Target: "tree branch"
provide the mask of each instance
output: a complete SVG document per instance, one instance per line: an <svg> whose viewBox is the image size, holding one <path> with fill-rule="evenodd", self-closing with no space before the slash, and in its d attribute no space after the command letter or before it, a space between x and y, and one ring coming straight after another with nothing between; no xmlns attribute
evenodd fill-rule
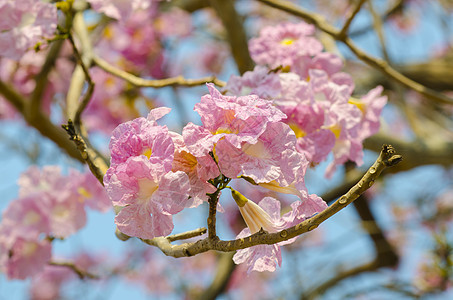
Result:
<svg viewBox="0 0 453 300"><path fill-rule="evenodd" d="M314 24L316 27L330 35L336 40L340 41L346 45L356 56L358 58L367 64L379 70L391 78L404 85L412 89L430 99L437 102L446 104L453 105L453 99L452 99L441 93L437 92L410 79L394 69L385 61L371 56L359 49L348 36L341 36L339 31L325 20L321 15L304 10L290 2L282 0L257 0L260 2L302 18L308 22Z"/></svg>
<svg viewBox="0 0 453 300"><path fill-rule="evenodd" d="M82 158L76 147L67 139L67 136L63 130L52 123L47 116L43 115L41 111L37 111L32 114L26 112L30 110L26 107L31 104L28 100L18 93L12 88L0 80L0 92L8 102L10 102L23 116L26 122L40 132L42 136L46 137L51 140L71 157L83 162Z"/></svg>
<svg viewBox="0 0 453 300"><path fill-rule="evenodd" d="M360 0L353 11L352 11L350 15L346 20L342 28L339 33L340 36L346 36L348 32L350 26L353 20L360 10L366 0Z"/></svg>
<svg viewBox="0 0 453 300"><path fill-rule="evenodd" d="M243 26L242 21L235 8L233 0L208 0L216 12L218 17L220 18L227 33L228 42L229 42L232 54L240 73L242 74L253 69L254 67L254 63L250 56L246 33Z"/></svg>
<svg viewBox="0 0 453 300"><path fill-rule="evenodd" d="M396 154L392 146L384 145L378 158L356 185L355 185L344 195L322 212L294 226L275 233L268 233L262 230L248 237L234 240L227 241L219 240L214 242L209 237L195 242L178 245L173 245L164 237L160 237L153 239L155 245L166 255L175 257L192 256L206 251L213 250L224 252L229 252L262 244L273 244L287 240L317 228L320 224L337 213L355 200L374 183L383 170L398 163L402 160L401 156Z"/></svg>
<svg viewBox="0 0 453 300"><path fill-rule="evenodd" d="M52 266L58 266L65 267L69 268L77 274L79 278L83 280L84 279L88 278L89 279L99 279L99 276L88 272L83 270L78 267L72 262L67 261L63 262L50 261L48 264Z"/></svg>
<svg viewBox="0 0 453 300"><path fill-rule="evenodd" d="M169 78L157 80L150 80L141 78L133 75L120 69L115 67L96 55L93 59L94 63L105 71L115 76L125 80L135 86L140 87L144 87L161 88L169 86L186 86L190 87L195 86L202 85L206 83L213 83L221 88L227 84L213 76L211 76L198 79L186 79L182 76L180 76Z"/></svg>

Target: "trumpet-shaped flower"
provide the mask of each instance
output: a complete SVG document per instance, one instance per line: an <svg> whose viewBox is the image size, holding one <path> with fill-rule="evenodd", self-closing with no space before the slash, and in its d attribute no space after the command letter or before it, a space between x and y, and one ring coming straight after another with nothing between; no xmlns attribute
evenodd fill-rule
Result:
<svg viewBox="0 0 453 300"><path fill-rule="evenodd" d="M232 75L228 81L225 88L228 95L243 96L251 94L257 95L261 98L266 99L271 99L277 97L281 90L281 86L279 76L275 73L269 73L268 67L260 66L256 66L253 71L247 71L241 76Z"/></svg>
<svg viewBox="0 0 453 300"><path fill-rule="evenodd" d="M172 171L183 171L188 175L190 182L191 189L190 190L190 196L193 202L193 204L189 207L195 207L208 200L207 193L213 193L217 190L213 185L206 181L210 179L218 177L220 173L217 165L211 156L207 155L202 157L196 157L189 153L189 151L185 145L182 136L171 131L171 135L175 146L175 150Z"/></svg>
<svg viewBox="0 0 453 300"><path fill-rule="evenodd" d="M118 229L125 234L142 238L153 238L157 236L162 236L170 234L173 229L172 215L178 213L183 209L192 205L192 201L189 198L190 185L188 175L181 171L173 172L167 172L155 164L152 164L144 155L131 157L126 162L109 168L104 179L104 183L108 193L114 205L123 207L115 219Z"/></svg>
<svg viewBox="0 0 453 300"><path fill-rule="evenodd" d="M296 147L296 136L289 126L281 122L276 122L267 124L266 130L259 136L256 144L242 143L241 148L236 148L226 140L220 140L217 144L215 153L219 161L219 166L222 173L232 179L240 174L251 178L257 183L270 182L275 180L282 185L288 185L294 180L297 169L306 167L306 162L305 157L297 154Z"/></svg>
<svg viewBox="0 0 453 300"><path fill-rule="evenodd" d="M29 238L18 236L19 233L12 227L2 223L0 226L0 271L5 272L9 279L24 279L27 277L32 276L41 271L47 264L51 257L51 245L49 241L45 240L40 241L36 238Z"/></svg>
<svg viewBox="0 0 453 300"><path fill-rule="evenodd" d="M280 212L281 206L279 201L271 197L266 197L257 204L249 200L233 189L232 194L248 227L241 231L236 238L242 238L255 233L262 229L270 233L277 232L283 229L297 224L319 212L325 209L327 205L321 198L315 195L311 195L291 204L292 210L281 217ZM280 246L294 242L295 238L272 245L259 245L237 251L233 258L236 264L246 263L248 275L252 271L259 271L257 272L267 271L272 272L276 270L277 264L281 267L282 259Z"/></svg>
<svg viewBox="0 0 453 300"><path fill-rule="evenodd" d="M262 99L255 95L243 96L238 97L232 96L224 96L211 84L207 84L211 95L206 95L201 98L201 102L195 105L195 109L200 115L203 126L199 126L189 123L183 130L184 141L191 154L197 157L208 155L214 149L214 145L223 138L236 148L241 148L243 142L251 144L257 143L259 136L265 131L266 127L269 122L278 122L286 117L281 111L273 106L271 101Z"/></svg>
<svg viewBox="0 0 453 300"><path fill-rule="evenodd" d="M147 157L149 161L157 166L161 166L166 171L171 170L174 151L174 145L170 135L166 126L159 126L156 121L171 110L164 107L156 109L150 111L147 118L141 117L121 124L113 131L109 146L111 154L111 163L113 165L125 162L129 157L133 157L143 155Z"/></svg>
<svg viewBox="0 0 453 300"><path fill-rule="evenodd" d="M314 56L322 51L322 45L317 39L312 36L315 30L314 26L302 22L297 24L289 23L285 23L275 26L269 26L262 29L259 37L251 39L249 43L250 54L252 58L257 64L268 65L272 68L280 66L293 66L295 63L304 58Z"/></svg>

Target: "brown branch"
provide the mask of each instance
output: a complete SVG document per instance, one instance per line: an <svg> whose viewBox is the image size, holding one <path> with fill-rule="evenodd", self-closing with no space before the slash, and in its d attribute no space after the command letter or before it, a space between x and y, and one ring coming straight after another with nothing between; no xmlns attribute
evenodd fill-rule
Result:
<svg viewBox="0 0 453 300"><path fill-rule="evenodd" d="M375 260L379 262L379 267L394 266L398 264L399 258L393 246L390 244L376 220L369 206L366 196L363 195L353 203L353 204L362 221L362 226L367 233L370 237L374 245L376 252L376 258Z"/></svg>
<svg viewBox="0 0 453 300"><path fill-rule="evenodd" d="M205 8L209 6L209 0L172 0L169 4L173 5L182 9L190 13L192 13L198 10ZM163 2L162 4L166 4L168 3Z"/></svg>
<svg viewBox="0 0 453 300"><path fill-rule="evenodd" d="M62 262L50 261L48 264L52 266L58 266L65 267L69 268L77 274L79 278L83 280L84 279L88 278L89 279L97 279L101 278L99 276L88 272L83 270L78 267L72 262Z"/></svg>
<svg viewBox="0 0 453 300"><path fill-rule="evenodd" d="M290 2L282 0L257 0L260 2L289 13L304 19L308 22L314 24L316 27L330 35L336 40L340 41L346 45L356 56L358 58L367 64L379 70L394 80L412 89L430 99L437 102L452 105L453 103L453 99L441 93L437 92L410 79L394 69L385 61L381 59L373 57L358 48L348 36L341 36L339 31L325 20L321 15L303 10L298 6Z"/></svg>
<svg viewBox="0 0 453 300"><path fill-rule="evenodd" d="M68 39L72 47L74 55L78 63L73 73L67 97L68 113L68 123L62 125L69 135L70 139L76 144L77 148L93 174L103 186L103 177L108 168L108 161L100 152L91 145L86 132L82 125L81 116L84 110L90 101L94 88L94 84L89 73L88 67L91 63L93 57L91 44L83 17L82 12L78 12L74 15L73 28L79 39L82 46L83 55L77 48L71 33L68 33ZM83 101L79 101L85 80L87 81L88 87L82 100Z"/></svg>
<svg viewBox="0 0 453 300"><path fill-rule="evenodd" d="M371 0L367 0L368 5L370 13L371 13L373 21L373 26L378 37L381 46L381 50L384 58L386 61L390 63L390 57L387 50L384 34L382 21L380 17L374 8L373 1Z"/></svg>
<svg viewBox="0 0 453 300"><path fill-rule="evenodd" d="M213 83L221 88L227 84L213 76L211 76L198 79L186 79L182 76L180 76L158 80L154 80L144 79L131 74L120 69L115 67L96 55L93 59L93 62L102 69L107 72L115 76L125 80L135 86L140 87L144 87L161 88L169 86L186 86L191 87L205 84L206 83Z"/></svg>
<svg viewBox="0 0 453 300"><path fill-rule="evenodd" d="M335 285L343 280L348 278L362 273L376 270L378 262L374 260L375 261L369 262L364 264L340 273L335 277L330 279L311 291L307 293L302 294L301 299L304 300L308 300L317 299L325 291L331 287L335 286Z"/></svg>
<svg viewBox="0 0 453 300"><path fill-rule="evenodd" d="M169 242L173 242L179 240L183 240L192 238L203 235L207 232L206 228L202 227L197 229L177 234L171 235L166 237L162 237L160 238L165 238ZM156 238L152 239L140 239L147 244L156 246L156 240L159 238ZM130 237L120 232L123 235L129 238L131 238Z"/></svg>
<svg viewBox="0 0 453 300"><path fill-rule="evenodd" d="M381 16L378 17L385 22L394 15L401 12L404 8L405 3L405 0L399 0L395 2L393 2L391 7L387 9L385 13ZM353 31L352 30L349 34L350 37L356 37L366 33L370 30L373 29L373 25L367 25L366 27Z"/></svg>
<svg viewBox="0 0 453 300"><path fill-rule="evenodd" d="M79 52L74 42L72 35L68 33L68 40L69 40L73 50L73 52L79 64L82 69L83 73L88 84L88 87L82 100L79 104L75 113L74 118L74 123L76 127L80 132L81 120L81 115L89 103L94 90L94 83L90 75L87 67L84 62L82 57Z"/></svg>
<svg viewBox="0 0 453 300"><path fill-rule="evenodd" d="M107 164L104 157L92 147L88 145L84 138L79 134L76 128L71 120L68 120L68 124L63 124L62 128L66 130L70 140L74 142L83 159L84 162L86 162L94 176L97 178L99 182L103 185L103 178L108 168Z"/></svg>
<svg viewBox="0 0 453 300"><path fill-rule="evenodd" d="M353 20L360 10L366 0L360 0L353 11L352 11L350 15L346 20L342 28L339 33L340 36L346 36L348 32L350 26Z"/></svg>
<svg viewBox="0 0 453 300"><path fill-rule="evenodd" d="M213 280L210 286L197 297L197 299L204 300L214 300L224 292L226 288L236 266L232 259L235 252L228 252L226 253L221 253L216 264L217 268L217 271Z"/></svg>
<svg viewBox="0 0 453 300"><path fill-rule="evenodd" d="M33 114L33 112L40 111L41 107L42 97L48 82L48 76L50 72L54 66L63 45L64 40L55 40L52 44L48 53L47 54L46 59L39 73L35 77L35 88L31 96L31 101L30 110Z"/></svg>
<svg viewBox="0 0 453 300"><path fill-rule="evenodd" d="M346 279L365 272L372 272L384 267L391 267L398 264L399 258L396 252L385 236L382 230L376 222L365 196L361 195L353 204L362 221L362 226L372 240L375 250L375 258L370 262L365 263L362 265L340 272L309 292L302 295L301 299L314 299L321 295L326 291Z"/></svg>
<svg viewBox="0 0 453 300"><path fill-rule="evenodd" d="M248 237L234 240L226 241L220 240L214 241L209 237L195 242L178 245L173 245L164 237L153 239L155 245L166 255L175 257L192 256L206 251L213 250L224 252L229 252L262 244L273 244L287 240L317 228L320 224L334 215L358 198L366 190L371 187L382 171L388 167L396 165L402 160L401 156L396 154L392 146L384 145L378 158L356 185L355 185L344 195L322 212L294 226L275 233L268 233L262 230Z"/></svg>
<svg viewBox="0 0 453 300"><path fill-rule="evenodd" d="M27 107L31 104L28 100L18 93L11 87L0 80L0 94L4 96L4 98L16 108L18 112L22 114L26 122L40 132L42 136L46 137L52 141L63 150L71 157L83 162L82 158L76 147L72 143L68 141L67 136L63 130L51 122L48 117L44 115L41 111L37 111L32 114L26 113L30 111Z"/></svg>
<svg viewBox="0 0 453 300"><path fill-rule="evenodd" d="M394 145L405 159L403 163L388 171L393 173L412 169L419 166L433 164L442 165L447 167L453 165L453 143L444 142L430 143L429 144L423 141L416 140L414 141L407 141L388 135L382 133L378 133L364 141L364 147L369 150L376 151L382 143L384 141Z"/></svg>
<svg viewBox="0 0 453 300"><path fill-rule="evenodd" d="M208 194L209 196L209 213L207 221L208 231L208 239L212 241L216 241L219 239L216 233L216 218L217 206L220 195L220 189L216 189L218 190L216 192L212 194Z"/></svg>
<svg viewBox="0 0 453 300"><path fill-rule="evenodd" d="M234 6L234 0L208 0L221 20L226 31L228 40L233 57L237 65L239 72L242 74L253 69L254 67L254 63L250 56L246 33L243 26L241 18L238 14Z"/></svg>

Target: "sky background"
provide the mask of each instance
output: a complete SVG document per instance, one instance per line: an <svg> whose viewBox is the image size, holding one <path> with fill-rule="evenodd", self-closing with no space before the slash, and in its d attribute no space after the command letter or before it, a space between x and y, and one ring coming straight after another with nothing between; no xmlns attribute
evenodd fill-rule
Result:
<svg viewBox="0 0 453 300"><path fill-rule="evenodd" d="M16 181L21 173L29 167L30 161L13 146L19 144L27 148L38 142L42 153L38 160L38 165L57 164L66 169L70 166L80 169L78 165L58 154L59 150L50 142L41 138L36 131L24 125L6 121L0 121L0 208L2 212L17 196ZM420 12L421 16L417 30L408 34L400 32L391 27L386 30L387 45L390 56L395 63L402 63L423 60L440 47L439 43L445 39L444 34L436 30L439 26L436 11L438 7ZM129 245L117 239L114 235L114 212L109 212L105 214L89 211L87 226L63 242L54 242L53 253L58 257L77 253L81 249L102 253L108 250L110 257L119 259ZM355 210L347 208L320 226L326 239L337 241L346 236L355 242L348 247L342 247L340 252L330 253L308 254L312 265L318 269L319 276L328 276L336 257L350 257L351 264L365 261L370 255L370 243L363 239L354 238L354 234L362 235L361 229L357 227ZM394 195L404 195L408 201L424 192L426 188L444 189L448 184L438 167L430 166L393 176L388 188ZM102 286L88 292L90 299L150 299L142 287L114 279L107 287ZM29 281L9 281L0 273L0 300L19 299L27 299L27 288ZM175 233L205 225L204 209L192 209L175 218ZM340 171L332 180L326 180L323 176L325 163L309 173L307 183L310 193L321 193L338 183ZM179 94L189 119L194 122L198 122L198 117L192 110L193 106L207 90L204 86L191 89L181 89ZM401 269L402 275L410 279L413 274L415 264L429 240L415 240L414 248L420 249L405 257ZM171 114L163 119L161 124L166 124L172 129L176 129L179 116L172 89L164 89L160 97L165 101L164 105L176 109ZM374 56L381 56L378 40L374 34L367 34L354 41L361 47ZM384 228L391 225L391 219L387 217L386 202L391 195L386 194L376 198L372 204L379 213L379 219ZM285 287L289 289L285 270L295 267L289 260L285 260L285 254L282 269L277 271L277 279L272 283L278 288ZM369 22L369 14L359 13L350 29L360 28ZM197 51L197 45L184 43L178 54L181 58L188 51ZM230 60L230 65L220 77L226 81L231 74L236 74L235 68ZM368 276L361 281L363 287L371 285L373 280L379 280L379 273L374 277ZM364 167L368 166L377 157L375 153L367 152ZM233 238L230 232L220 229L221 238ZM336 288L326 293L326 299L335 299ZM98 137L97 144L106 145L108 140ZM350 53L344 52L346 57L351 57ZM425 182L426 186L422 184L413 184L417 182ZM448 28L453 28L451 19ZM345 49L339 45L340 51ZM304 258L304 250L300 255ZM306 266L305 260L301 265Z"/></svg>

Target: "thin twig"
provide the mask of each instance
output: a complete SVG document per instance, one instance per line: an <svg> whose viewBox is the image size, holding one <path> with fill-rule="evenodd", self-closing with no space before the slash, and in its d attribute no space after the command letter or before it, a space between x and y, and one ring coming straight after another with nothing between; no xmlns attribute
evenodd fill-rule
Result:
<svg viewBox="0 0 453 300"><path fill-rule="evenodd" d="M390 57L387 50L384 34L382 21L380 17L374 8L373 1L369 0L367 0L368 5L370 13L371 13L373 21L373 26L375 30L379 40L381 46L381 50L384 58L387 62L391 63Z"/></svg>
<svg viewBox="0 0 453 300"><path fill-rule="evenodd" d="M61 262L51 261L47 264L54 266L58 266L65 267L69 268L75 272L81 280L88 278L91 279L97 279L101 278L99 276L88 272L83 270L78 267L72 262L67 261Z"/></svg>
<svg viewBox="0 0 453 300"><path fill-rule="evenodd" d="M28 114L29 109L26 107L29 105L30 101L21 95L14 89L0 80L0 94L4 96L5 99L15 107L18 112L22 114L25 120L28 124L36 129L44 136L51 140L62 149L71 157L83 162L83 159L75 146L67 140L67 136L63 130L51 122L49 118L40 111L33 114Z"/></svg>
<svg viewBox="0 0 453 300"><path fill-rule="evenodd" d="M41 104L44 92L47 85L49 79L48 76L50 72L54 66L63 45L64 40L59 39L53 42L47 54L46 59L39 73L35 77L35 88L32 93L31 98L30 113L36 112L41 109Z"/></svg>
<svg viewBox="0 0 453 300"><path fill-rule="evenodd" d="M179 240L184 240L192 238L203 235L207 232L207 228L202 227L194 230L181 233L172 235L165 237L169 242L173 242ZM142 239L142 241L148 244L153 245L153 239Z"/></svg>
<svg viewBox="0 0 453 300"><path fill-rule="evenodd" d="M98 180L103 186L103 178L108 168L108 166L105 160L106 160L101 154L92 147L87 144L86 140L79 134L74 124L71 120L68 120L68 124L63 124L62 128L66 130L67 134L69 135L69 139L73 141L77 147L84 161L86 162L94 176L98 179Z"/></svg>
<svg viewBox="0 0 453 300"><path fill-rule="evenodd" d="M352 11L350 15L346 20L342 28L339 33L340 36L346 36L348 32L350 26L353 20L360 10L366 0L360 0L353 11Z"/></svg>
<svg viewBox="0 0 453 300"><path fill-rule="evenodd" d="M346 45L356 56L358 58L367 64L377 69L398 82L410 88L432 100L441 103L453 105L453 99L441 93L437 92L410 79L394 69L385 61L371 56L359 49L348 36L341 36L338 30L326 21L325 18L318 14L306 11L290 2L282 0L256 0L270 6L281 10L302 18L308 22L314 24L316 27L330 35L336 40L340 41Z"/></svg>
<svg viewBox="0 0 453 300"><path fill-rule="evenodd" d="M115 76L125 80L135 86L140 87L144 87L161 88L169 86L186 86L190 87L195 86L202 85L206 83L213 83L221 88L227 84L213 76L211 76L198 79L186 79L182 76L180 76L158 80L154 80L144 79L131 74L120 69L115 67L104 60L97 56L93 56L93 62L102 69L107 72Z"/></svg>
<svg viewBox="0 0 453 300"><path fill-rule="evenodd" d="M88 69L83 60L74 42L72 35L68 33L68 39L70 42L73 49L73 52L77 60L83 71L86 80L88 84L88 87L82 100L79 104L77 108L76 112L74 116L74 122L75 126L80 127L81 125L81 115L85 109L91 99L94 89L94 83L89 73Z"/></svg>

